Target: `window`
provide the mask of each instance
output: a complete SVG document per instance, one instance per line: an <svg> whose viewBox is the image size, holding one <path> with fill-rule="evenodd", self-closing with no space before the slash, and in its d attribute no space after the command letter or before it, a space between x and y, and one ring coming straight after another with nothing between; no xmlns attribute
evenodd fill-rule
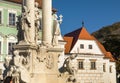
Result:
<svg viewBox="0 0 120 83"><path fill-rule="evenodd" d="M80 44L80 48L83 49L84 49L84 44Z"/></svg>
<svg viewBox="0 0 120 83"><path fill-rule="evenodd" d="M0 24L2 24L2 11L0 11Z"/></svg>
<svg viewBox="0 0 120 83"><path fill-rule="evenodd" d="M91 69L96 69L96 63L97 62L93 61L91 63Z"/></svg>
<svg viewBox="0 0 120 83"><path fill-rule="evenodd" d="M9 13L9 25L14 26L15 26L16 22L16 17L15 13Z"/></svg>
<svg viewBox="0 0 120 83"><path fill-rule="evenodd" d="M16 43L9 42L8 45L8 54L11 55L12 55L13 47Z"/></svg>
<svg viewBox="0 0 120 83"><path fill-rule="evenodd" d="M106 72L106 64L104 62L103 67L103 72Z"/></svg>
<svg viewBox="0 0 120 83"><path fill-rule="evenodd" d="M12 55L13 47L13 45L16 45L17 41L16 37L12 36L9 35L7 39L7 50L6 51L8 55Z"/></svg>
<svg viewBox="0 0 120 83"><path fill-rule="evenodd" d="M0 43L0 55L1 53L1 49L2 51L1 46L1 40Z"/></svg>
<svg viewBox="0 0 120 83"><path fill-rule="evenodd" d="M84 69L83 65L83 61L79 61L78 64L78 69Z"/></svg>
<svg viewBox="0 0 120 83"><path fill-rule="evenodd" d="M88 45L88 48L91 49L93 48L92 45Z"/></svg>
<svg viewBox="0 0 120 83"><path fill-rule="evenodd" d="M110 66L109 69L110 73L112 73L112 66Z"/></svg>

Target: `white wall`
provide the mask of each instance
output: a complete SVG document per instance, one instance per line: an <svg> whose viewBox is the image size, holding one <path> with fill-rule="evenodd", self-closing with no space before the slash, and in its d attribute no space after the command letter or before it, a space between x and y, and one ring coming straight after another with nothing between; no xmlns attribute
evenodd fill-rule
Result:
<svg viewBox="0 0 120 83"><path fill-rule="evenodd" d="M102 54L102 53L97 44L96 45L96 41L92 40L78 40L74 47L73 48L70 53L85 53L98 54ZM84 44L84 49L80 49L80 44ZM92 45L93 47L93 49L89 49L88 46L88 45Z"/></svg>

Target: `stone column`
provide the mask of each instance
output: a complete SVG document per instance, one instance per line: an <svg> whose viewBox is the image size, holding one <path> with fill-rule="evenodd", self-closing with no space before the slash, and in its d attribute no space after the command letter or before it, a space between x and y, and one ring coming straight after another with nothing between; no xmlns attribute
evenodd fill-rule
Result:
<svg viewBox="0 0 120 83"><path fill-rule="evenodd" d="M52 30L51 32L52 28L51 29L52 25L52 20L51 22L52 18L52 0L42 0L42 24L43 32L42 37L42 41L44 45L51 45L52 37Z"/></svg>
<svg viewBox="0 0 120 83"><path fill-rule="evenodd" d="M35 4L35 0L24 0L25 2L26 7L30 10L29 17L30 15L30 19L31 23L30 21L31 25L30 30L30 35L29 33L30 37L31 43L35 43L35 24L34 20L35 20L34 8Z"/></svg>

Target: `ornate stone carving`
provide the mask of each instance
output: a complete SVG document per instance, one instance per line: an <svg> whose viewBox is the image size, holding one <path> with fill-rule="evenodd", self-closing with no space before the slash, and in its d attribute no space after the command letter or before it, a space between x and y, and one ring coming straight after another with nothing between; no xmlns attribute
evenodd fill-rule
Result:
<svg viewBox="0 0 120 83"><path fill-rule="evenodd" d="M54 66L54 59L52 54L48 54L46 57L45 63L46 61L46 66L48 69L52 69Z"/></svg>
<svg viewBox="0 0 120 83"><path fill-rule="evenodd" d="M36 1L35 4L35 9L34 7L35 11L35 39L37 43L38 39L38 35L39 36L38 32L40 28L41 24L40 23L41 19L40 12L38 8L38 4L39 5Z"/></svg>
<svg viewBox="0 0 120 83"><path fill-rule="evenodd" d="M12 60L10 61L6 61L6 65L7 64L9 63L9 67L8 65L6 69L8 69L7 72L6 78L7 77L9 76L12 77L12 82L15 83L19 83L23 82L28 83L30 80L29 69L28 71L29 67L28 64L29 66L29 59L27 54L26 57L22 55L20 55L19 51L15 50L14 52L14 56ZM14 62L12 63L10 65L10 62Z"/></svg>
<svg viewBox="0 0 120 83"><path fill-rule="evenodd" d="M73 64L72 65L72 60L74 60L76 58L77 54L72 54L72 55L65 59L63 66L60 70L61 74L62 73L68 72L69 74L69 76L67 80L68 81L75 83L76 83L76 70Z"/></svg>

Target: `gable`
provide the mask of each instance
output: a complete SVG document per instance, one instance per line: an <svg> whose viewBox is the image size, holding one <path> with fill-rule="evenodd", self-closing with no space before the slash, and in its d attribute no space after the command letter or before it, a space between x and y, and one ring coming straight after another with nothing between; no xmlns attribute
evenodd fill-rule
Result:
<svg viewBox="0 0 120 83"><path fill-rule="evenodd" d="M73 48L70 52L71 53L79 53L90 54L94 54L103 55L103 54L99 47L96 43L96 41L92 40L86 40L81 39L77 40L77 41ZM83 48L80 47L80 45L83 45ZM91 48L90 49L90 47L91 47Z"/></svg>
<svg viewBox="0 0 120 83"><path fill-rule="evenodd" d="M83 27L81 28L76 30L65 35L64 38L66 42L67 40L67 44L65 46L65 53L80 53L91 54L95 54L104 55L105 58L109 58L111 60L109 61L114 61L114 58L111 56L113 55L106 51L106 50L102 44L94 37L88 33L86 29ZM80 46L82 43L84 46L85 47L81 49ZM92 46L92 49L89 48L89 46Z"/></svg>

